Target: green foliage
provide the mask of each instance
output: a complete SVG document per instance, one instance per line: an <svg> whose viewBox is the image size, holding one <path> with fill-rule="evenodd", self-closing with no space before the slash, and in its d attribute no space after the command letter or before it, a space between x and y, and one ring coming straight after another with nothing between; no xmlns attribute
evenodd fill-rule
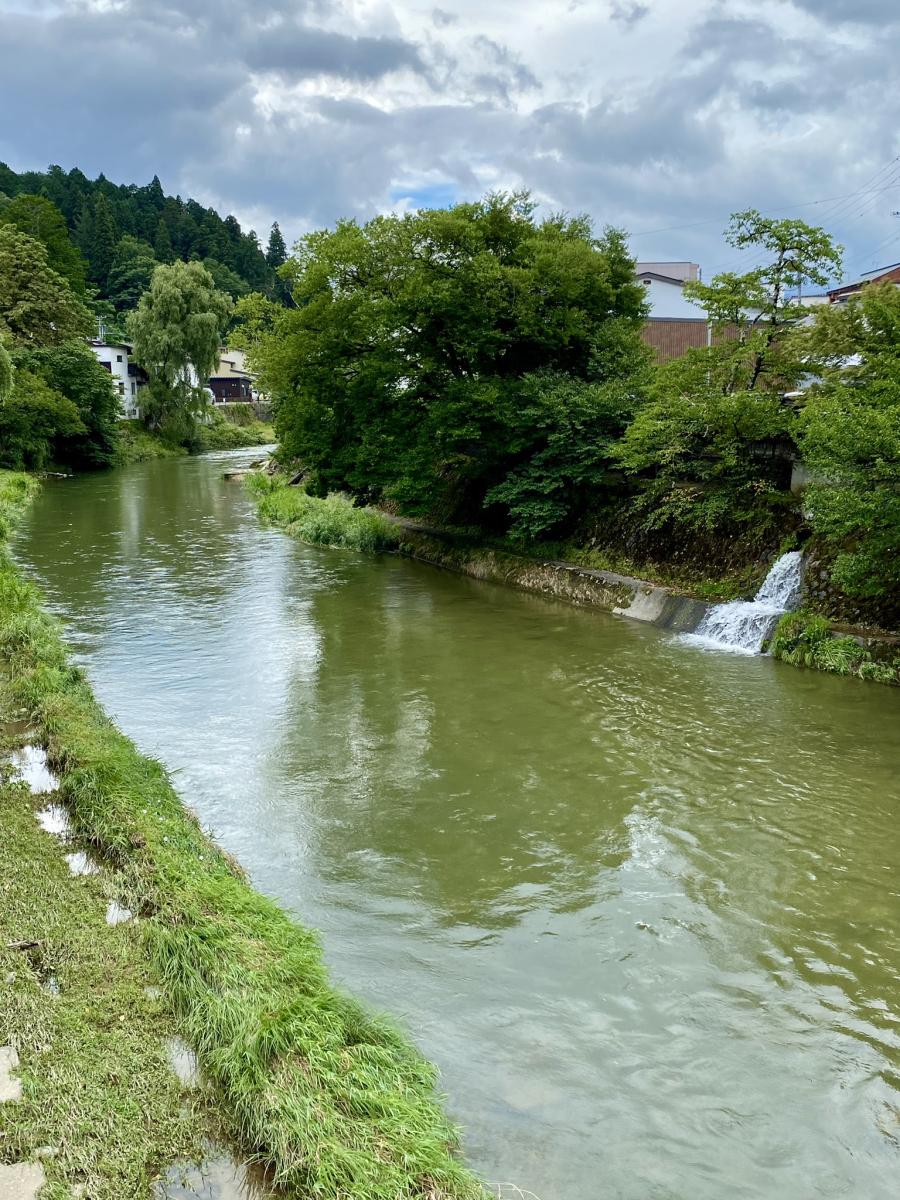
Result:
<svg viewBox="0 0 900 1200"><path fill-rule="evenodd" d="M121 236L127 235L153 246L161 239L156 259L162 262L212 258L240 276L250 290L262 291L274 297L279 294L280 282L265 256L253 231L244 232L234 216L224 217L194 201L165 195L157 177L144 187L114 185L102 176L91 181L78 168L66 172L56 165L43 172L27 172L19 175L0 163L0 187L10 198L25 193L44 195L61 210L71 234L89 262L89 277L97 281L103 300L110 266L108 259L111 231L117 231L111 242L113 249ZM113 218L111 224L103 210L107 205ZM159 229L162 220L166 232Z"/></svg>
<svg viewBox="0 0 900 1200"><path fill-rule="evenodd" d="M200 427L199 432L200 449L204 451L226 450L270 444L274 441L274 431L272 427L256 420L234 422L217 407L211 414L211 420Z"/></svg>
<svg viewBox="0 0 900 1200"><path fill-rule="evenodd" d="M154 239L154 252L158 261L165 264L170 264L175 261L176 256L173 250L168 227L163 217L160 217Z"/></svg>
<svg viewBox="0 0 900 1200"><path fill-rule="evenodd" d="M253 891L232 864L187 815L161 765L141 756L98 707L82 674L70 665L55 622L41 612L34 586L22 580L7 555L0 563L0 653L9 670L6 697L40 730L75 828L120 868L124 902L140 915L145 948L188 1042L196 1049L201 1067L224 1102L243 1141L271 1165L285 1191L335 1200L485 1200L482 1187L453 1154L459 1140L434 1096L435 1073L393 1024L334 989L327 976L318 937L292 920L277 904ZM5 484L0 483L0 513L5 501Z"/></svg>
<svg viewBox="0 0 900 1200"><path fill-rule="evenodd" d="M95 319L72 290L67 280L48 265L46 248L42 243L19 231L14 225L0 223L0 335L8 346L30 347L52 345L72 338L92 336Z"/></svg>
<svg viewBox="0 0 900 1200"><path fill-rule="evenodd" d="M133 359L148 372L150 379L143 411L154 429L162 429L171 440L188 444L197 436L197 419L207 408L207 399L202 387L218 363L223 330L232 310L231 298L216 289L212 277L199 262L175 263L155 268L150 287L142 296L137 309L128 316L128 328L134 343ZM191 368L195 372L198 382L192 381Z"/></svg>
<svg viewBox="0 0 900 1200"><path fill-rule="evenodd" d="M121 238L116 246L107 278L107 295L116 312L121 314L136 308L144 292L149 288L153 272L158 264L151 245L127 234Z"/></svg>
<svg viewBox="0 0 900 1200"><path fill-rule="evenodd" d="M781 618L773 636L770 647L773 657L794 665L800 665L842 675L855 675L868 680L890 683L900 683L900 658L892 664L871 661L871 654L853 638L832 636L829 623L823 618L801 611L787 614Z"/></svg>
<svg viewBox="0 0 900 1200"><path fill-rule="evenodd" d="M119 425L119 438L117 462L122 465L164 458L183 456L188 453L187 448L162 439L146 429L140 420L120 420Z"/></svg>
<svg viewBox="0 0 900 1200"><path fill-rule="evenodd" d="M711 357L705 350L693 350L659 368L649 398L612 452L622 467L639 481L640 492L635 507L647 528L660 528L669 522L696 530L715 530L771 520L791 499L784 489L783 464L774 457L764 457L792 435L795 422L794 410L783 405L777 395L760 391L732 391L722 385L721 374L710 369ZM724 355L711 360L726 375L730 368Z"/></svg>
<svg viewBox="0 0 900 1200"><path fill-rule="evenodd" d="M15 356L16 363L43 378L48 385L75 405L83 428L74 438L67 438L57 442L53 456L56 461L82 468L100 468L115 465L119 460L119 440L118 427L120 404L110 373L101 366L92 350L82 341L75 340L19 352Z"/></svg>
<svg viewBox="0 0 900 1200"><path fill-rule="evenodd" d="M66 279L74 292L82 297L85 290L85 261L75 245L71 242L63 215L51 201L41 196L22 194L0 210L0 224L8 224L43 244L47 251L47 265Z"/></svg>
<svg viewBox="0 0 900 1200"><path fill-rule="evenodd" d="M647 400L614 453L640 489L635 508L647 529L671 525L713 531L753 526L757 531L777 525L789 503L790 456L796 424L793 409L780 399L793 388L807 367L788 329L805 311L791 296L803 281L823 285L840 267L840 250L823 231L796 220L768 220L753 210L733 215L725 240L737 249L752 247L766 255L766 262L745 274L721 273L709 284L686 282L683 293L703 308L717 336L712 345L694 350L659 367Z"/></svg>
<svg viewBox="0 0 900 1200"><path fill-rule="evenodd" d="M245 486L256 495L259 511L267 520L284 528L287 533L311 544L354 549L372 553L396 548L400 541L399 529L381 515L356 506L344 496L336 495L320 498L309 495L300 487L289 487L283 477L273 477L260 473L252 473L245 478Z"/></svg>
<svg viewBox="0 0 900 1200"><path fill-rule="evenodd" d="M527 376L521 382L517 405L507 413L506 448L511 461L522 465L513 466L502 481L487 492L485 504L503 504L511 517L510 536L520 542L542 538L583 512L609 482L609 469L616 440L621 434L634 407L634 390L628 381L589 382L561 373L545 372Z"/></svg>
<svg viewBox="0 0 900 1200"><path fill-rule="evenodd" d="M96 198L94 206L92 236L88 257L90 263L92 280L100 285L105 286L112 266L120 236L111 204L105 194L99 193Z"/></svg>
<svg viewBox="0 0 900 1200"><path fill-rule="evenodd" d="M817 671L829 671L835 674L853 674L861 679L870 679L877 683L900 683L900 658L894 660L893 665L886 662L872 662L870 653L852 637L833 637L827 620L807 612L790 612L780 619L770 646L773 657L794 666L815 667Z"/></svg>
<svg viewBox="0 0 900 1200"><path fill-rule="evenodd" d="M250 289L246 282L236 273L223 264L212 258L207 257L203 261L203 265L212 278L216 288L220 291L229 295L235 300L248 294Z"/></svg>
<svg viewBox="0 0 900 1200"><path fill-rule="evenodd" d="M14 372L12 361L1 340L0 342L0 401L4 400L10 395L13 386Z"/></svg>
<svg viewBox="0 0 900 1200"><path fill-rule="evenodd" d="M637 342L645 303L621 234L611 229L597 240L585 218L552 217L537 224L527 195L497 195L474 204L374 219L362 227L351 221L304 237L282 272L292 283L297 308L277 315L271 335L260 329L254 357L276 402L276 426L287 455L298 458L312 474L317 492L346 489L365 498L391 498L416 513L440 511L446 518L479 515L488 492L525 467L529 443L540 454L549 440L543 417L532 412L530 433L517 416L524 404L541 407L525 377L546 370L587 382L595 378L605 325L613 320ZM578 412L563 419L563 428L584 422L585 393L557 389L543 406L546 412L559 411L562 395L570 395ZM537 496L547 483L532 479L521 486ZM541 521L535 502L528 501L531 523ZM551 451L545 464L535 464L536 476L550 471ZM509 496L519 495L512 479Z"/></svg>
<svg viewBox="0 0 900 1200"><path fill-rule="evenodd" d="M288 255L286 245L278 223L274 222L272 226L266 252L266 260L271 267L276 270L286 262Z"/></svg>
<svg viewBox="0 0 900 1200"><path fill-rule="evenodd" d="M815 531L840 548L831 577L849 596L890 599L900 583L900 290L890 284L869 287L845 305L826 306L802 343L823 382L812 389L801 418L801 445L805 464L815 480L804 495Z"/></svg>
<svg viewBox="0 0 900 1200"><path fill-rule="evenodd" d="M44 468L57 458L59 446L86 433L77 408L71 401L50 387L43 378L24 369L18 369L15 373L11 394L0 403L0 468L38 470Z"/></svg>

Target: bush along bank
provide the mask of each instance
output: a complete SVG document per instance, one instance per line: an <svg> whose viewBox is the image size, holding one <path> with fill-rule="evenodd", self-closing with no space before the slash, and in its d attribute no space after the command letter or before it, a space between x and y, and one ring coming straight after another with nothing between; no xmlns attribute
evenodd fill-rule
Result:
<svg viewBox="0 0 900 1200"><path fill-rule="evenodd" d="M245 476L244 485L256 498L259 511L267 520L283 528L289 534L311 544L376 552L398 549L400 542L400 535L397 528L383 516L368 509L357 507L343 495L333 495L323 498L312 497L300 486L290 487L285 476L254 472Z"/></svg>
<svg viewBox="0 0 900 1200"><path fill-rule="evenodd" d="M805 611L796 611L782 617L772 637L769 649L773 657L791 665L804 666L842 675L854 675L863 679L892 684L900 684L900 647L895 647L892 661L874 660L871 652L855 637L835 635L829 622L824 618Z"/></svg>
<svg viewBox="0 0 900 1200"><path fill-rule="evenodd" d="M235 864L205 836L183 807L162 766L140 754L106 717L81 673L70 664L57 624L42 610L36 589L19 575L4 543L0 548L0 655L6 667L5 700L39 729L75 829L121 871L121 903L139 917L144 946L186 1038L228 1112L243 1148L269 1168L288 1194L362 1200L474 1200L486 1196L479 1182L456 1157L458 1134L444 1114L434 1090L435 1073L389 1019L374 1015L330 985L318 937L250 887ZM5 534L30 495L32 485L20 475L0 476L0 533Z"/></svg>

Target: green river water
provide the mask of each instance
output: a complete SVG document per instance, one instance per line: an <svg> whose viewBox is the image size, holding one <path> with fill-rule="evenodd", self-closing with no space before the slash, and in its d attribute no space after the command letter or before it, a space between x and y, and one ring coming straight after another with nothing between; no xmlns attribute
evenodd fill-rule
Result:
<svg viewBox="0 0 900 1200"><path fill-rule="evenodd" d="M467 1156L490 1182L510 1181L546 1200L809 1200L815 1196L884 1200L900 1196L900 691L800 670L767 660L703 651L654 628L460 578L409 561L310 548L260 524L250 501L220 473L257 452L145 463L113 473L48 482L15 543L18 560L41 583L102 703L140 747L169 765L184 798L266 890L321 930L332 972L355 993L398 1014L424 1053L439 1064L449 1109L464 1128Z"/></svg>

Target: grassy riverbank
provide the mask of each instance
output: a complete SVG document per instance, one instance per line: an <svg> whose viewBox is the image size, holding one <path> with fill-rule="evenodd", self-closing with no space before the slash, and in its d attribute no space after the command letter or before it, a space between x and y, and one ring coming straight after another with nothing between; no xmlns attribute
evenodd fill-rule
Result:
<svg viewBox="0 0 900 1200"><path fill-rule="evenodd" d="M270 476L260 472L254 472L245 477L245 486L256 498L259 512L268 520L284 529L287 533L311 544L376 552L397 548L401 539L398 529L381 515L368 509L357 507L344 497L337 495L321 499L308 495L302 487L289 487L284 476Z"/></svg>
<svg viewBox="0 0 900 1200"><path fill-rule="evenodd" d="M116 869L117 901L139 916L142 943L183 1037L193 1046L244 1150L270 1166L289 1194L359 1200L445 1200L482 1197L481 1185L456 1157L457 1137L434 1092L435 1073L389 1019L374 1015L330 985L318 937L250 887L235 864L206 837L181 804L162 766L143 756L106 718L80 672L70 665L57 625L41 608L37 591L19 575L4 546L0 552L0 655L10 675L4 690L7 704L21 711L39 730L76 830ZM22 476L0 475L0 534L5 535L29 496L30 485Z"/></svg>
<svg viewBox="0 0 900 1200"><path fill-rule="evenodd" d="M70 873L61 844L39 827L34 810L43 806L22 782L0 784L0 876L3 882L0 931L0 1044L16 1045L23 1084L22 1102L0 1104L0 1161L24 1161L40 1156L47 1178L46 1200L68 1200L77 1186L92 1200L117 1200L146 1196L159 1168L177 1159L200 1160L209 1129L209 1096L201 1090L185 1091L168 1063L164 1044L179 1032L170 1008L151 990L155 980L143 948L140 925L108 926L105 915L114 878L108 870L78 878Z"/></svg>

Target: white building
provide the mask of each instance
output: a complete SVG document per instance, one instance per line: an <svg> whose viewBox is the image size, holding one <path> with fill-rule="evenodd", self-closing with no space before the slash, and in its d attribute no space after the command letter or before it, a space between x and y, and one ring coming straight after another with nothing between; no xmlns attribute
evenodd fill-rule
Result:
<svg viewBox="0 0 900 1200"><path fill-rule="evenodd" d="M645 262L636 264L635 281L643 285L651 308L650 320L706 320L703 311L683 296L682 288L685 282L699 279L699 265L688 262Z"/></svg>
<svg viewBox="0 0 900 1200"><path fill-rule="evenodd" d="M128 343L109 343L96 339L92 344L92 348L101 365L111 373L117 391L120 397L120 416L125 419L137 419L141 416L139 400L141 388L146 385L147 377L141 368L129 361L129 353L132 348Z"/></svg>

